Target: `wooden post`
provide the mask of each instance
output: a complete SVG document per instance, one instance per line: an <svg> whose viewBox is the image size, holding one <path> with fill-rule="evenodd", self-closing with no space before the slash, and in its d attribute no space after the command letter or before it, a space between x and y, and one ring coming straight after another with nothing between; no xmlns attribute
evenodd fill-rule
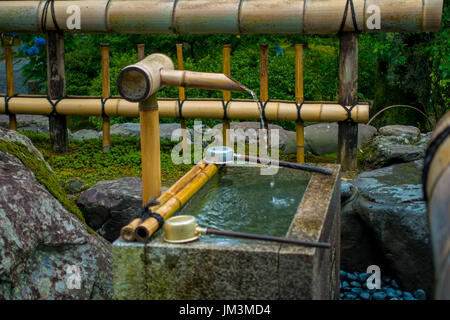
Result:
<svg viewBox="0 0 450 320"><path fill-rule="evenodd" d="M155 94L144 101L139 103L140 125L141 148L142 170L143 196L143 203L144 205L152 198L161 194L161 173L160 150L159 116L157 99L157 95Z"/></svg>
<svg viewBox="0 0 450 320"><path fill-rule="evenodd" d="M186 123L185 119L181 119L182 139L182 143L183 157L188 156L189 154L189 159L185 159L190 161L190 149L188 144L187 137ZM182 44L178 44L176 45L177 53L177 69L180 70L184 70L183 65L183 50ZM179 100L181 101L185 100L185 88L183 87L179 87Z"/></svg>
<svg viewBox="0 0 450 320"><path fill-rule="evenodd" d="M230 60L231 46L230 44L226 44L224 45L223 46L223 55L222 68L222 72L227 75L230 76L231 72ZM223 146L227 146L230 142L230 122L228 119L224 119L222 124L222 128ZM225 90L224 92L223 90L223 100L226 102L230 100L231 100L231 93L229 90Z"/></svg>
<svg viewBox="0 0 450 320"><path fill-rule="evenodd" d="M6 76L7 96L9 97L13 96L15 92L14 83L13 59L12 56L12 48L11 44L5 44L4 49L5 47L5 56L6 72ZM11 113L9 113L9 129L12 130L17 130L17 124L16 115Z"/></svg>
<svg viewBox="0 0 450 320"><path fill-rule="evenodd" d="M48 96L55 102L56 99L62 98L66 95L65 86L65 76L64 53L64 38L62 32L54 31L47 31L47 74ZM50 137L53 153L64 153L68 151L68 144L67 121L66 116L55 114L49 115L49 125Z"/></svg>
<svg viewBox="0 0 450 320"><path fill-rule="evenodd" d="M295 47L295 93L296 103L300 104L304 101L303 78L303 44L296 44ZM298 120L296 123L296 139L297 163L304 163L304 124L302 120Z"/></svg>
<svg viewBox="0 0 450 320"><path fill-rule="evenodd" d="M260 99L262 103L266 102L269 98L268 91L268 45L263 43L260 47ZM262 155L267 155L267 151L269 147L263 139L262 139L260 144L260 148L262 148ZM262 130L266 130L267 137L269 137L269 126L267 121L265 121L265 128L261 128Z"/></svg>
<svg viewBox="0 0 450 320"><path fill-rule="evenodd" d="M340 82L339 89L339 103L344 105L349 106L357 102L358 76L358 33L340 33L339 77ZM357 169L357 150L358 128L357 123L345 121L339 122L338 143L338 160L342 167L343 172Z"/></svg>
<svg viewBox="0 0 450 320"><path fill-rule="evenodd" d="M102 98L105 99L110 96L110 74L109 51L109 44L102 44L101 46L102 80ZM103 151L109 151L110 147L110 118L105 114L101 116L103 121L102 126L103 137L102 139Z"/></svg>
<svg viewBox="0 0 450 320"><path fill-rule="evenodd" d="M145 57L145 44L137 44L138 60L140 61L144 59Z"/></svg>

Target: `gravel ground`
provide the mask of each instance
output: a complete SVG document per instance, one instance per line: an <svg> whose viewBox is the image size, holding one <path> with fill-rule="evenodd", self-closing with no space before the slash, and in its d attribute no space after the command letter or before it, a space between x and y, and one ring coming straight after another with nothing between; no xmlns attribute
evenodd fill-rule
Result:
<svg viewBox="0 0 450 320"><path fill-rule="evenodd" d="M340 300L426 300L426 294L423 289L418 289L412 293L407 291L402 291L396 281L386 276L381 277L381 289L368 289L366 283L367 280L371 274L355 272L351 273L340 270Z"/></svg>

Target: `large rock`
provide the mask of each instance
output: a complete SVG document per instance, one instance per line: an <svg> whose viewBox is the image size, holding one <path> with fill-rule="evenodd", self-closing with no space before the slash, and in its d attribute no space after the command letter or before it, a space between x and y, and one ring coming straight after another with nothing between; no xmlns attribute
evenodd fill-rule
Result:
<svg viewBox="0 0 450 320"><path fill-rule="evenodd" d="M398 125L390 125L379 128L379 132L380 134L386 136L402 136L410 138L416 138L420 135L420 130L416 127L412 126Z"/></svg>
<svg viewBox="0 0 450 320"><path fill-rule="evenodd" d="M335 121L334 123L321 123L307 126L304 128L305 152L310 152L317 155L322 155L330 153L334 153L338 151L338 125ZM363 124L358 124L358 148L362 147L362 144L370 140L375 135L377 131L375 127L370 126ZM283 149L284 153L292 154L296 153L296 136L291 134L288 138Z"/></svg>
<svg viewBox="0 0 450 320"><path fill-rule="evenodd" d="M48 116L36 115L16 115L17 122L17 126L19 130L24 130L43 133L48 134L49 132L49 123ZM9 128L9 116L2 114L0 117L0 127Z"/></svg>
<svg viewBox="0 0 450 320"><path fill-rule="evenodd" d="M115 180L98 182L94 187L88 189L82 193L77 202L83 213L87 223L91 227L109 241L113 242L119 237L121 228L130 222L135 215L139 213L140 208L142 208L142 179L133 177L127 177Z"/></svg>
<svg viewBox="0 0 450 320"><path fill-rule="evenodd" d="M109 299L113 297L112 278L112 261L110 244L99 236L91 234L83 223L72 213L68 212L65 208L36 178L35 174L18 159L10 153L6 153L4 149L13 150L14 146L8 147L3 138L6 130L0 129L0 205L0 299ZM21 147L27 158L35 156ZM7 132L9 136L19 134ZM46 174L53 174L49 170Z"/></svg>
<svg viewBox="0 0 450 320"><path fill-rule="evenodd" d="M346 182L341 182L341 255L341 270L360 271L365 272L368 266L373 265L377 265L382 268L386 266L382 253L374 238L367 230L362 219L359 215L356 205L357 201L355 201L359 196L358 190L353 184Z"/></svg>
<svg viewBox="0 0 450 320"><path fill-rule="evenodd" d="M377 168L393 164L408 162L421 159L424 157L428 143L430 139L431 133L419 134L417 136L404 134L396 135L380 135L376 137L366 145L363 148L362 158L363 158L364 165L370 168Z"/></svg>
<svg viewBox="0 0 450 320"><path fill-rule="evenodd" d="M73 140L80 141L87 139L98 139L100 136L98 132L94 130L90 129L82 129L78 131L77 131L72 134L70 138Z"/></svg>
<svg viewBox="0 0 450 320"><path fill-rule="evenodd" d="M110 135L117 135L123 137L140 137L140 123L119 123L111 126L110 131ZM181 125L178 123L160 123L160 140L171 140L172 136L175 130L181 129ZM103 136L101 130L99 133L99 137ZM182 135L177 135L180 137Z"/></svg>
<svg viewBox="0 0 450 320"><path fill-rule="evenodd" d="M398 164L368 172L364 172L351 182L358 189L358 195L343 208L343 216L352 215L362 220L361 226L356 230L356 234L368 233L375 242L385 259L379 263L386 263L388 268L387 272L393 272L405 289L410 290L421 288L431 294L434 276L430 238L426 214L426 205L423 199L421 180L422 160L402 164ZM348 259L346 267L352 266L351 257L355 257L357 263L365 264L360 261L361 248L355 247L353 253L351 248L347 247L346 254ZM344 249L347 241L352 241L352 230L344 230L341 235ZM365 265L374 264L372 260L368 260Z"/></svg>

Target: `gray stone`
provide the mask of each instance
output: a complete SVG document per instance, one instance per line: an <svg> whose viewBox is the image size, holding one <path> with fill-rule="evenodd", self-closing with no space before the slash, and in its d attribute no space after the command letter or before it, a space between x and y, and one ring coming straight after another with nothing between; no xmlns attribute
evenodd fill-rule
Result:
<svg viewBox="0 0 450 320"><path fill-rule="evenodd" d="M338 144L338 124L335 122L331 123L322 123L306 126L304 130L305 144L305 152L310 152L317 155L322 155L337 152ZM370 140L375 135L377 131L375 127L370 126L363 124L358 124L358 148L361 148L362 144ZM283 151L290 154L296 153L296 138L295 134L288 137L288 139L285 144Z"/></svg>
<svg viewBox="0 0 450 320"><path fill-rule="evenodd" d="M82 129L80 130L75 132L71 135L71 139L73 140L80 141L87 139L98 139L100 136L98 132L94 130L90 129Z"/></svg>
<svg viewBox="0 0 450 320"><path fill-rule="evenodd" d="M244 141L249 144L253 144L257 143L259 134L258 131L260 128L260 122L242 122L234 121L230 123L230 129L233 130L230 135L230 139L236 141ZM288 139L293 136L295 137L295 132L290 131L283 129L280 125L269 124L269 129L274 135L276 129L279 137L278 144L278 149L282 149L286 148L286 144ZM217 134L221 137L222 133L222 123L216 125L213 129L217 130ZM269 134L269 144L271 139ZM272 145L275 146L275 144Z"/></svg>
<svg viewBox="0 0 450 320"><path fill-rule="evenodd" d="M88 189L82 193L77 202L85 217L87 224L99 233L106 239L111 242L115 240L119 237L121 228L130 222L142 207L142 179L134 177L127 177L115 180L98 182L94 187Z"/></svg>
<svg viewBox="0 0 450 320"><path fill-rule="evenodd" d="M379 133L384 136L401 136L415 138L419 136L420 132L420 130L416 127L412 126L398 125L389 125L379 128Z"/></svg>
<svg viewBox="0 0 450 320"><path fill-rule="evenodd" d="M29 62L29 58L14 58L13 62L14 84L15 90L14 92L20 94L28 94L28 89L25 83L25 79L22 75L21 69ZM6 90L6 66L3 60L0 64L0 92L5 94ZM16 48L18 47L13 47L13 53Z"/></svg>
<svg viewBox="0 0 450 320"><path fill-rule="evenodd" d="M359 257L362 253L361 247L356 246L351 254L349 239L355 241L355 237L365 233L373 239L381 252L389 270L393 271L404 288L411 290L422 288L428 292L432 292L433 276L433 268L429 229L427 224L426 205L423 199L421 180L422 160L400 164L362 173L352 181L359 193L355 200L347 204L342 211L342 225L345 226L345 215L351 215L354 219L358 218L363 221L353 235L349 229L344 229L341 239L343 248L347 249L347 255ZM365 262L366 267L374 262L369 260Z"/></svg>
<svg viewBox="0 0 450 320"><path fill-rule="evenodd" d="M397 135L385 136L381 135L376 137L368 144L363 149L363 156L366 167L377 168L393 164L408 162L424 158L425 153L431 134L427 133L428 134L420 134L416 137L408 136L395 136Z"/></svg>
<svg viewBox="0 0 450 320"><path fill-rule="evenodd" d="M12 155L4 153L0 148L0 299L112 299L112 269L111 245L99 236L90 235L84 224L73 214L67 211L36 179L32 171L23 165L21 161ZM77 279L81 279L79 289L70 289L71 285L78 286ZM4 130L0 129L0 138L4 138ZM19 135L16 133L8 135Z"/></svg>
<svg viewBox="0 0 450 320"><path fill-rule="evenodd" d="M138 123L119 123L112 125L110 128L110 134L113 135L117 135L123 137L140 137L140 124Z"/></svg>
<svg viewBox="0 0 450 320"><path fill-rule="evenodd" d="M36 115L24 115L20 114L16 116L17 122L17 126L19 130L26 130L35 132L39 132L43 133L48 134L49 130L49 123L48 116ZM9 128L9 115L0 114L0 127Z"/></svg>
<svg viewBox="0 0 450 320"><path fill-rule="evenodd" d="M111 126L110 131L110 135L117 135L123 137L135 137L140 138L140 123L119 123ZM160 123L160 140L171 140L173 134L176 133L175 130L180 130L182 126L178 123ZM181 133L174 135L175 140L181 140ZM102 131L99 132L99 137L102 137ZM188 129L189 134L192 134L192 130Z"/></svg>

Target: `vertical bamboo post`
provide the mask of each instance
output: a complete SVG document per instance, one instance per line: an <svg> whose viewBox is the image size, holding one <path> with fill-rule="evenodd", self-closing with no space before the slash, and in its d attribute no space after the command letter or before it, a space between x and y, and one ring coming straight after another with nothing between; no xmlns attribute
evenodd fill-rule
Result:
<svg viewBox="0 0 450 320"><path fill-rule="evenodd" d="M137 44L137 48L138 58L139 61L143 60L145 56L145 44Z"/></svg>
<svg viewBox="0 0 450 320"><path fill-rule="evenodd" d="M304 101L303 78L303 44L296 44L295 47L295 93L296 103L300 104ZM297 163L304 163L304 124L302 120L298 120L296 123L296 141Z"/></svg>
<svg viewBox="0 0 450 320"><path fill-rule="evenodd" d="M62 31L47 31L47 74L48 96L53 100L62 98L66 95L65 80L64 49L64 37ZM67 120L65 115L60 115L52 113L49 117L49 130L52 149L54 153L64 153L68 151L68 143Z"/></svg>
<svg viewBox="0 0 450 320"><path fill-rule="evenodd" d="M260 100L263 104L265 102L269 99L268 90L268 44L261 44L260 47ZM266 155L269 147L263 138L260 145L263 153L259 153L265 155ZM266 131L267 136L269 137L269 126L267 121L265 121L265 128L260 128Z"/></svg>
<svg viewBox="0 0 450 320"><path fill-rule="evenodd" d="M5 44L5 56L6 72L6 76L7 96L9 97L13 96L15 92L14 83L13 59L12 56L12 48L11 44ZM9 113L9 129L12 130L17 130L17 124L16 115L11 113Z"/></svg>
<svg viewBox="0 0 450 320"><path fill-rule="evenodd" d="M231 72L230 60L231 46L230 44L227 44L223 45L223 52L222 71L224 74L230 76ZM228 119L224 119L222 124L222 128L223 146L227 146L230 142L230 122ZM223 100L226 102L230 100L231 100L231 92L228 90L224 90L223 93Z"/></svg>
<svg viewBox="0 0 450 320"><path fill-rule="evenodd" d="M141 151L143 194L143 204L145 205L151 198L159 196L161 192L161 173L160 150L159 116L157 100L157 95L155 94L144 101L139 103L140 125Z"/></svg>
<svg viewBox="0 0 450 320"><path fill-rule="evenodd" d="M181 121L182 137L182 143L183 157L191 154L190 153L187 138L186 121L182 117ZM182 44L178 44L176 45L177 53L177 69L180 70L184 70L183 65L183 49ZM185 88L183 87L179 87L179 100L181 101L185 100Z"/></svg>
<svg viewBox="0 0 450 320"><path fill-rule="evenodd" d="M102 98L105 99L110 96L110 73L109 50L109 44L102 44L101 46L102 80ZM110 117L103 113L102 118L103 122L102 123L102 130L103 134L102 143L104 152L110 150Z"/></svg>
<svg viewBox="0 0 450 320"><path fill-rule="evenodd" d="M357 102L358 76L358 33L340 33L339 77L339 103L343 105L350 106ZM353 122L344 121L338 123L338 160L342 167L343 172L357 169L357 150L358 128L358 124Z"/></svg>

